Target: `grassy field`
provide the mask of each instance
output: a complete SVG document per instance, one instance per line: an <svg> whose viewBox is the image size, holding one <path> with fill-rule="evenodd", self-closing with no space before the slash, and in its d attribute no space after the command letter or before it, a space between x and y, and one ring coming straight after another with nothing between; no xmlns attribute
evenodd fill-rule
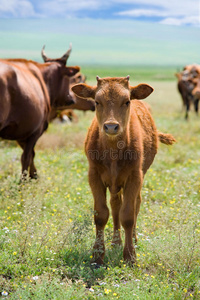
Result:
<svg viewBox="0 0 200 300"><path fill-rule="evenodd" d="M151 65L145 66L136 66L138 65L123 67L125 66L116 66L102 65L100 66L98 65L90 67L82 65L81 68L81 72L87 76L87 80L93 84L96 84L95 79L97 75L101 77L121 77L125 76L130 75L130 78L131 82L143 82L143 80L150 81L174 81L175 77L175 73L181 70L183 68L177 68L174 66L162 66L152 67Z"/></svg>
<svg viewBox="0 0 200 300"><path fill-rule="evenodd" d="M145 177L142 193L143 200L137 223L137 228L139 241L136 250L138 263L133 267L126 265L122 258L122 248L112 249L111 245L112 229L112 219L110 218L106 227L106 249L105 266L95 270L90 264L95 232L93 221L93 201L87 178L88 165L83 149L83 145L87 129L93 116L93 112L78 112L79 122L70 124L51 123L49 129L38 141L35 160L40 178L20 185L20 161L21 149L13 142L1 141L0 152L0 261L0 291L2 298L17 299L131 299L200 299L200 141L200 119L191 110L189 121L185 122L180 97L177 92L175 79L169 70L164 72L146 68L136 69L132 74L130 69L114 69L110 70L94 68L90 71L86 66L83 71L88 77L88 83L95 83L95 76L122 76L131 75L131 83L147 82L155 88L154 92L147 100L151 107L157 127L160 131L172 133L178 141L174 146L161 145L154 163Z"/></svg>

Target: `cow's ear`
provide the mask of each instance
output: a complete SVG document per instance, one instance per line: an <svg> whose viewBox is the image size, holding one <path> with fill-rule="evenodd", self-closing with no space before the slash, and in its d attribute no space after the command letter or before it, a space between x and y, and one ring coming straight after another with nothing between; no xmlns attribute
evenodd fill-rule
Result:
<svg viewBox="0 0 200 300"><path fill-rule="evenodd" d="M67 67L65 68L66 74L67 76L72 77L73 76L80 71L80 67L76 66L74 67Z"/></svg>
<svg viewBox="0 0 200 300"><path fill-rule="evenodd" d="M153 91L154 89L150 86L146 84L140 84L134 87L130 87L130 98L131 100L136 99L141 100L139 99L144 99L150 95Z"/></svg>
<svg viewBox="0 0 200 300"><path fill-rule="evenodd" d="M90 99L94 100L95 96L96 87L92 87L86 84L77 84L73 86L71 87L73 88L71 88L74 93L78 96L82 98L89 99Z"/></svg>

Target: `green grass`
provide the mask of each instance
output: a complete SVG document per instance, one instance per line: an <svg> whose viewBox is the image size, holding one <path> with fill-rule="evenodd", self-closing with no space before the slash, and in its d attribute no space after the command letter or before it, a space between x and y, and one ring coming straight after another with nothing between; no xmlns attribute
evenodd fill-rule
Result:
<svg viewBox="0 0 200 300"><path fill-rule="evenodd" d="M140 65L140 66L135 65L124 67L126 66L120 66L98 65L88 66L82 65L81 67L81 71L82 73L87 75L87 79L89 82L94 81L97 75L101 77L121 77L125 76L130 75L130 81L136 81L143 82L144 78L147 81L151 80L152 81L173 81L175 80L175 76L174 74L179 70L175 68L177 67L171 66L159 66L155 67L148 65L150 66L144 66Z"/></svg>
<svg viewBox="0 0 200 300"><path fill-rule="evenodd" d="M160 131L172 133L177 140L176 144L170 147L161 144L154 163L145 177L142 193L143 199L137 223L137 228L139 241L136 250L138 263L132 268L123 262L121 248L111 249L112 219L110 218L106 227L106 249L105 266L95 270L90 263L95 234L95 228L93 222L93 200L87 178L88 165L83 149L83 144L87 129L93 116L93 112L78 112L79 122L70 125L53 123L37 143L35 160L40 178L23 184L19 184L21 166L20 161L21 149L12 142L2 141L0 151L0 258L0 292L7 292L9 299L143 299L200 299L200 201L200 161L199 118L191 110L189 122L184 121L184 114L181 110L181 101L176 89L176 81L159 81L147 74L142 80L151 84L156 90L146 101L150 104L157 127ZM118 76L119 69L104 71L98 76ZM89 78L95 84L94 71L90 72ZM131 84L135 84L131 76ZM151 70L152 75L156 70Z"/></svg>

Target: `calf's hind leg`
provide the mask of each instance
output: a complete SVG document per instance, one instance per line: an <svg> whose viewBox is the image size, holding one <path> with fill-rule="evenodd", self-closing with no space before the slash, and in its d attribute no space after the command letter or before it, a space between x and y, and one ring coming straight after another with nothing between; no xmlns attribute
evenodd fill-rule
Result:
<svg viewBox="0 0 200 300"><path fill-rule="evenodd" d="M141 203L142 201L141 194L140 192L137 198L136 205L135 204L136 208L136 216L134 220L134 223L133 236L135 240L135 243L137 243L138 238L137 240L136 228L136 224L137 218L140 208Z"/></svg>

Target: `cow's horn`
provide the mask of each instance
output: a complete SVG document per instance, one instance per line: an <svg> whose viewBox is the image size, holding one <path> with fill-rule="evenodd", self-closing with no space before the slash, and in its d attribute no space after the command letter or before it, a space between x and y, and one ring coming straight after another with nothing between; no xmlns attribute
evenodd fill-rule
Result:
<svg viewBox="0 0 200 300"><path fill-rule="evenodd" d="M49 60L49 59L46 55L44 50L45 46L46 45L44 45L41 52L42 57L44 61L45 62Z"/></svg>
<svg viewBox="0 0 200 300"><path fill-rule="evenodd" d="M72 50L72 43L70 43L68 51L59 59L63 61L66 63Z"/></svg>
<svg viewBox="0 0 200 300"><path fill-rule="evenodd" d="M97 74L96 79L98 81L101 79Z"/></svg>
<svg viewBox="0 0 200 300"><path fill-rule="evenodd" d="M130 75L129 74L126 78L129 82L130 76Z"/></svg>

